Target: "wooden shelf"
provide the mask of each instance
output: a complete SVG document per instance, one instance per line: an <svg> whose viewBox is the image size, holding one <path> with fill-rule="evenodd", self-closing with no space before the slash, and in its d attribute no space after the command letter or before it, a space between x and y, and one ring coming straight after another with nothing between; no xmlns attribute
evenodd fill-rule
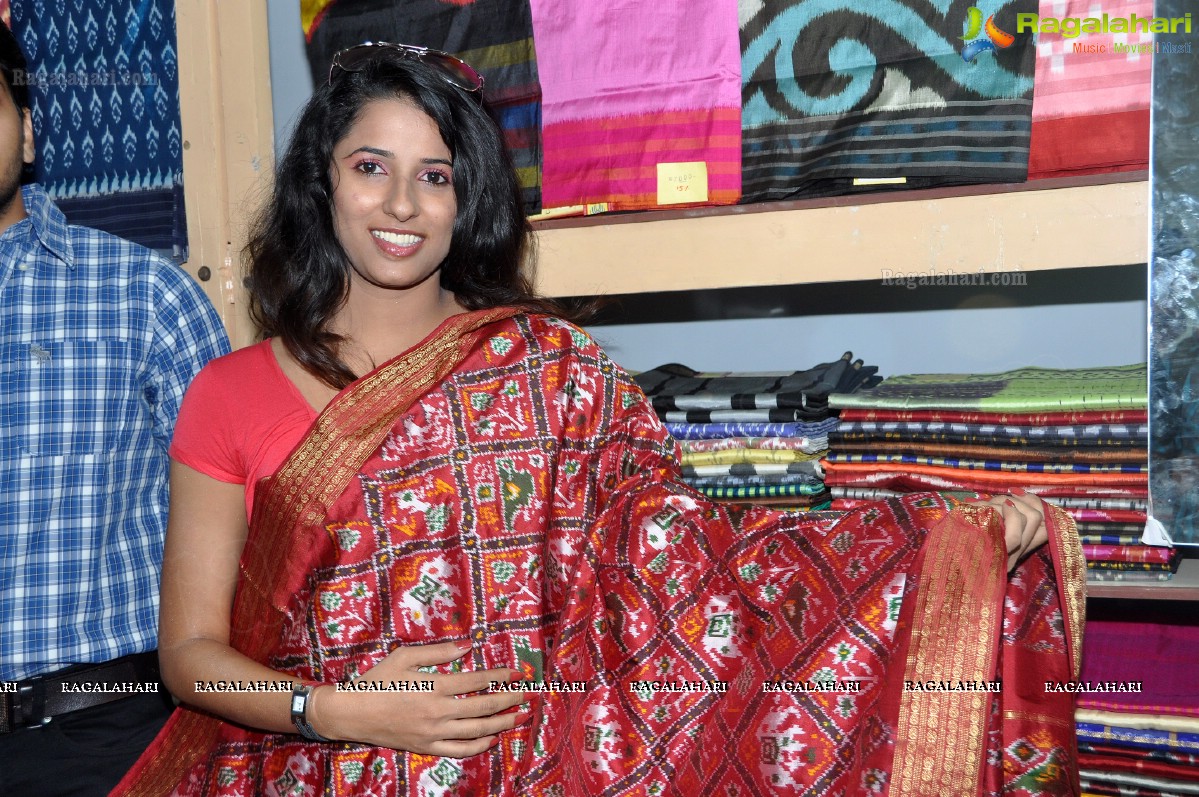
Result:
<svg viewBox="0 0 1199 797"><path fill-rule="evenodd" d="M1169 600L1190 601L1199 600L1199 559L1189 558L1183 560L1177 572L1171 580L1155 584L1088 581L1086 587L1088 598L1104 598L1150 600Z"/></svg>
<svg viewBox="0 0 1199 797"><path fill-rule="evenodd" d="M1035 183L952 192L948 189L835 198L830 200L689 212L631 214L539 223L535 228L538 245L537 285L550 296L614 294L882 279L888 275L929 274L959 275L1146 263L1149 243L1149 185L1140 173L1123 181L1038 188Z"/></svg>

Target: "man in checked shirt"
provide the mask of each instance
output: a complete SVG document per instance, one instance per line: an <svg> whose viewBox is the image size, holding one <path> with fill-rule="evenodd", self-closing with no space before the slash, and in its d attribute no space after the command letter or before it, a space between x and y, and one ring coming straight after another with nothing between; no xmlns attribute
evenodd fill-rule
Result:
<svg viewBox="0 0 1199 797"><path fill-rule="evenodd" d="M25 59L13 34L0 22L0 310L0 795L105 795L148 744L169 714L170 697L158 683L156 647L159 572L167 511L167 452L179 403L192 377L207 361L229 351L227 335L205 295L182 270L141 247L99 231L70 225L39 185L21 183L34 152Z"/></svg>

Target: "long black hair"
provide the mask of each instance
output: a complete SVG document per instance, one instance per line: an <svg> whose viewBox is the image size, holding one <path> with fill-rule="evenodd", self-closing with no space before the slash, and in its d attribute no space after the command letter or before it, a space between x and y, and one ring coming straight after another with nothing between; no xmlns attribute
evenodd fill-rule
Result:
<svg viewBox="0 0 1199 797"><path fill-rule="evenodd" d="M357 377L337 354L343 338L330 330L329 323L348 297L349 261L335 234L331 208L330 168L335 145L343 139L369 102L399 99L412 102L435 122L452 156L457 211L450 247L439 273L441 285L469 310L512 305L535 311L569 314L561 305L536 295L526 265L532 246L517 179L497 125L476 98L447 82L440 74L419 61L381 54L353 72L335 70L332 81L317 87L297 122L285 153L278 164L271 198L254 221L246 247L251 315L264 337L277 336L301 365L330 386L340 389Z"/></svg>

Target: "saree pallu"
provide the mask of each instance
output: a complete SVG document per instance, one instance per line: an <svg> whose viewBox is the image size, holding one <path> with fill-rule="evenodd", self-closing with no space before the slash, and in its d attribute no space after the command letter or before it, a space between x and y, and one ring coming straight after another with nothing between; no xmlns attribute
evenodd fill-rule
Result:
<svg viewBox="0 0 1199 797"><path fill-rule="evenodd" d="M1037 786L1039 794L1075 794L1072 695L1044 692L1040 680L1077 678L1083 602L1083 562L1072 525L1060 510L1049 511L1050 543L1008 577L998 513L928 494L875 505L842 519L713 504L679 482L674 446L639 390L580 330L553 319L491 311L454 317L421 345L339 393L277 475L261 481L235 603L232 645L256 660L301 679L334 684L363 674L395 647L453 639L474 641L467 668L514 667L547 692L532 693L533 718L485 754L462 760L415 755L348 742L312 743L293 735L249 730L180 708L117 794L183 794L610 795L792 794L978 795ZM999 680L1001 692L978 687Z"/></svg>
<svg viewBox="0 0 1199 797"><path fill-rule="evenodd" d="M678 4L640 0L618 3L566 3L532 0L532 21L543 91L543 131L544 153L543 204L547 208L606 202L608 211L654 208L676 188L691 186L688 204L733 204L739 199L741 186L740 93L736 0ZM691 179L676 183L659 174L660 165L699 164Z"/></svg>

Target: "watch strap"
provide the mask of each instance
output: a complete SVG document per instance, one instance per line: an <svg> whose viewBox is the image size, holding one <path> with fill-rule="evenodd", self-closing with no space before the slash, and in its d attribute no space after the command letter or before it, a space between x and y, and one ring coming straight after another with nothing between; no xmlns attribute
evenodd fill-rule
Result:
<svg viewBox="0 0 1199 797"><path fill-rule="evenodd" d="M314 686L307 684L299 684L293 687L291 702L291 717L293 723L302 737L311 741L322 742L332 741L317 733L308 721L307 714L308 703L311 697Z"/></svg>

